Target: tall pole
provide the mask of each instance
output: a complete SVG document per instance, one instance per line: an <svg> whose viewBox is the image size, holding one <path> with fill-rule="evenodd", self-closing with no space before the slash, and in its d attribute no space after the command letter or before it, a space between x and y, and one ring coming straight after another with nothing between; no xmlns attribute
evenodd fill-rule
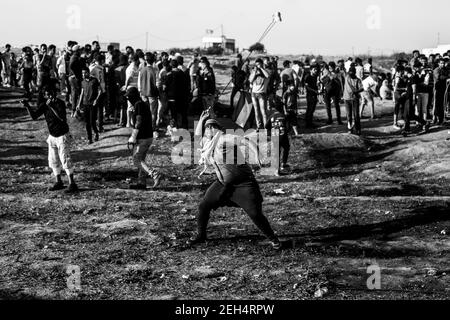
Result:
<svg viewBox="0 0 450 320"><path fill-rule="evenodd" d="M440 42L440 34L438 31L437 38L437 46L439 46Z"/></svg>
<svg viewBox="0 0 450 320"><path fill-rule="evenodd" d="M225 53L225 50L226 48L224 35L223 28L223 24L221 24L221 37L222 43L223 53Z"/></svg>

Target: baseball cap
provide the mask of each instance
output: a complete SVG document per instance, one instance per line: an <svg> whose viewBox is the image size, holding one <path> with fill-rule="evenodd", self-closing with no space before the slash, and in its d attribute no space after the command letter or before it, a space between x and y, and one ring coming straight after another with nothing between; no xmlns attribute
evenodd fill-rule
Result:
<svg viewBox="0 0 450 320"><path fill-rule="evenodd" d="M205 126L206 128L206 126L211 125L221 128L221 126L217 120L213 119L210 119L206 121Z"/></svg>

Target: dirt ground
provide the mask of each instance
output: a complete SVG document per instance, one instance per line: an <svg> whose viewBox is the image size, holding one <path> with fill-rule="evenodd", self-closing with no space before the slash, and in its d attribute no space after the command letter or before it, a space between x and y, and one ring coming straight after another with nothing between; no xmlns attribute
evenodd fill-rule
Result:
<svg viewBox="0 0 450 320"><path fill-rule="evenodd" d="M380 118L373 120L363 119L363 138L347 135L345 126L325 126L325 106L319 105L316 115L320 128L314 131L302 129L301 138L291 138L290 175L278 177L257 175L264 197L264 211L278 233L285 242L286 250L273 251L245 214L237 209L220 209L212 214L209 229L210 242L194 248L185 247L185 242L195 229L195 217L202 194L213 180L213 176L198 180L198 166L174 165L169 161L173 145L167 137L156 140L147 162L165 173L167 178L157 190L127 191L127 184L137 176L126 145L130 130L109 125L98 143L87 146L82 122L70 119L71 131L75 141L73 153L80 194L69 196L62 192L50 193L45 190L52 181L51 171L47 166L47 147L45 141L48 133L45 121L32 121L18 103L21 94L1 89L0 98L0 299L294 299L448 299L450 295L450 140L449 127L433 127L430 133L405 138L392 129L392 102L377 102L376 111ZM367 283L372 265L380 267L381 289L369 290ZM79 266L81 286L75 289L67 283L71 266ZM219 71L218 81L222 87L227 82L226 71ZM300 118L305 114L305 104L302 100ZM328 291L319 296L318 288Z"/></svg>

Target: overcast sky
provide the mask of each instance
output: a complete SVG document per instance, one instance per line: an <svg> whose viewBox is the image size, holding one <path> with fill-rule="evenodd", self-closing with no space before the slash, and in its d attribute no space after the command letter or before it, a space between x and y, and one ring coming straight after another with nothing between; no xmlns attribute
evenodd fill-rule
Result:
<svg viewBox="0 0 450 320"><path fill-rule="evenodd" d="M450 2L446 0L319 0L272 0L268 1L248 0L158 0L135 0L131 1L101 0L38 0L2 1L2 19L0 31L1 46L8 42L18 47L27 44L52 43L61 46L71 39L84 43L90 42L98 36L101 42L118 41L122 46L131 45L145 49L146 43L145 32L149 33L149 49L159 50L174 47L199 47L206 29L215 29L215 34L220 35L222 23L225 36L236 39L238 47L245 48L257 41L270 22L274 13L280 11L284 20L277 24L263 42L270 53L280 54L320 53L326 55L360 53L385 54L395 51L437 46L439 32L441 43L450 44Z"/></svg>

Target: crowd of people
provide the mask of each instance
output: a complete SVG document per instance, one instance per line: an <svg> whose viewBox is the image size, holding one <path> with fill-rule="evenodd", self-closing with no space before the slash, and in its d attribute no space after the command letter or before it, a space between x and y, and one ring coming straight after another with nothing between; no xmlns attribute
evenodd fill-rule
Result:
<svg viewBox="0 0 450 320"><path fill-rule="evenodd" d="M9 43L1 54L1 67L2 83L4 87L19 86L25 88L27 98L32 100L36 92L38 105L43 101L43 87L52 80L57 80L60 92L71 111L71 116L82 118L86 121L87 139L89 144L99 139L99 133L103 132L104 123L114 121L119 127L132 127L131 104L125 100L125 92L132 87L137 88L144 102L150 105L154 130L153 135L157 138L159 129L166 128L169 124L178 128L188 128L188 109L193 93L206 105L211 107L215 102L216 87L214 73L207 58L195 55L189 65L185 65L183 57L179 54L162 52L145 52L128 46L124 53L112 46L108 47L106 52L102 52L98 41L82 46L73 41L69 41L66 48L57 55L56 46L43 44L38 48L24 47L19 60L14 54ZM92 130L95 135L93 140Z"/></svg>
<svg viewBox="0 0 450 320"><path fill-rule="evenodd" d="M394 100L393 129L402 130L405 135L411 132L410 122L414 120L419 123L423 132L427 131L431 125L442 125L449 107L450 59L450 51L441 56L432 54L428 57L414 50L412 60L398 60L390 72L375 71L371 57L364 63L360 58L326 62L306 59L302 61L284 61L282 71L278 70L277 57L257 59L252 70L248 60L244 61L241 55L238 54L232 77L233 87L230 104L233 108L236 92L251 94L254 109L256 127L260 129L267 123L269 110L278 103L283 105L280 110L285 116L289 127L287 131L293 130L294 134L298 135L298 121L297 112L299 108L298 99L301 94L306 95L305 128L315 128L314 115L318 103L321 102L326 105L327 125L333 124L332 110L335 109L337 123L343 126L340 104L344 102L346 113L348 132L354 134L361 135L361 119L367 106L370 111L371 119L377 118L374 98L378 97L382 100ZM399 122L403 118L403 127Z"/></svg>
<svg viewBox="0 0 450 320"><path fill-rule="evenodd" d="M152 176L155 188L160 184L162 174L146 165L145 158L153 141L166 128L189 128L188 113L194 96L203 110L196 133L202 136L202 161L214 168L218 179L209 189L199 207L197 235L187 242L193 244L204 242L210 211L222 206L238 206L244 209L259 228L271 242L274 248L281 248L281 244L262 212L262 196L251 168L245 164L225 164L218 159L228 153L226 141L236 139L224 133L224 129L216 119L215 108L218 97L215 75L208 58L194 54L187 66L182 55L172 52L148 52L128 46L124 53L110 44L103 53L98 42L81 46L76 41L69 41L66 48L56 55L56 46L43 44L38 48L25 47L19 60L11 50L11 45L6 45L0 57L2 86L22 86L26 93L22 102L34 120L44 114L50 134L47 140L49 147L49 166L53 171L56 180L50 191L65 189L61 176L63 169L69 178L68 193L78 192L70 152L71 137L67 120L67 108L71 117L85 121L87 142L91 144L99 140L107 122L132 129L128 143L133 146L133 158L138 171L138 184L130 185L131 189L143 190L147 189L147 176ZM394 103L393 127L406 135L411 132L411 121L417 121L422 132L427 132L431 125L443 125L449 100L450 68L450 54L425 56L414 50L412 60L398 60L390 73L376 72L370 57L365 65L360 58L326 62L313 60L298 61L284 61L280 70L278 57L257 58L253 63L239 54L232 68L230 109L234 121L237 116L237 104L244 99L250 99L254 110L254 124L257 130L267 129L279 137L281 159L277 175L287 168L290 146L289 137L292 132L299 136L299 100L302 95L306 96L305 128L315 128L314 115L319 101L326 105L327 125L333 124L333 108L338 125L344 125L340 104L345 105L348 134L362 135L361 121L366 105L370 110L372 120L376 118L375 97L385 100L392 99ZM28 104L35 98L37 109ZM238 91L241 98L235 102Z"/></svg>

